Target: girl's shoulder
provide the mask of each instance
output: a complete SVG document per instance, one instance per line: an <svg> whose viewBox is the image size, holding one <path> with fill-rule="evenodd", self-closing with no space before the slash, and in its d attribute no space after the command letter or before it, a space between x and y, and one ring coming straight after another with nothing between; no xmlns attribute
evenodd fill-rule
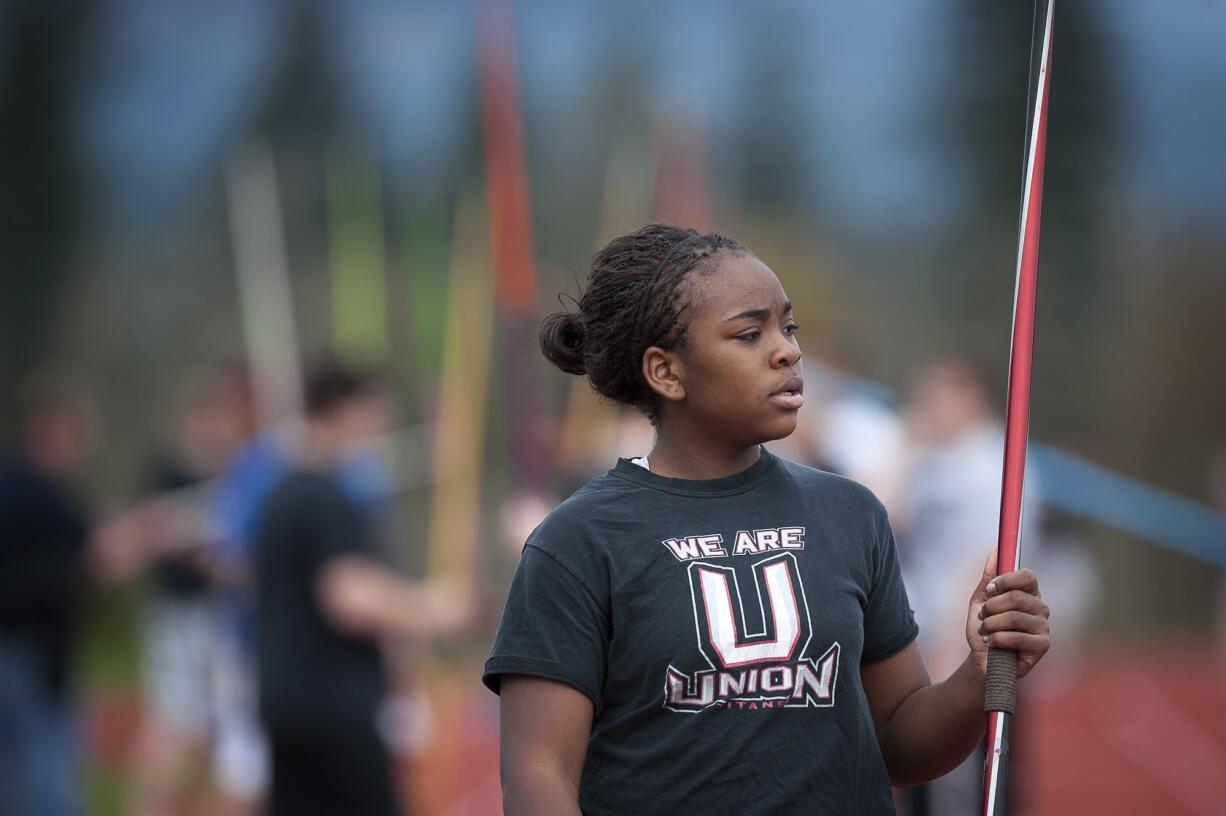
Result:
<svg viewBox="0 0 1226 816"><path fill-rule="evenodd" d="M618 480L604 476L593 479L550 511L527 538L523 548L541 551L574 575L584 577L585 583L601 584L600 576L607 575L612 560L611 545L618 541L615 532L629 518L626 485Z"/></svg>
<svg viewBox="0 0 1226 816"><path fill-rule="evenodd" d="M527 544L555 554L557 550L590 545L601 540L603 530L623 524L627 517L633 517L631 506L634 501L633 486L605 474L592 480L554 507L528 537Z"/></svg>
<svg viewBox="0 0 1226 816"><path fill-rule="evenodd" d="M875 494L864 485L848 477L780 458L781 469L785 476L809 497L826 502L835 502L853 508L858 508L876 515L885 515L885 508Z"/></svg>

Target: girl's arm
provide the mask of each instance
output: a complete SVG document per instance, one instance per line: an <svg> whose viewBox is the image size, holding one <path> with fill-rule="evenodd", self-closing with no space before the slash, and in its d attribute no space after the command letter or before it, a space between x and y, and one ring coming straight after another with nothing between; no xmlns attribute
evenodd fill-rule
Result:
<svg viewBox="0 0 1226 816"><path fill-rule="evenodd" d="M967 757L984 734L983 681L968 658L944 683L932 684L917 643L913 642L899 653L885 660L861 667L862 680L876 727L878 740L892 784L897 787L909 787L937 778L957 766Z"/></svg>
<svg viewBox="0 0 1226 816"><path fill-rule="evenodd" d="M944 682L932 684L918 646L914 642L891 658L861 667L862 680L891 782L900 787L920 784L943 775L963 761L983 736L986 722L983 706L984 679L988 645L1019 651L1019 677L1027 674L1049 648L1048 606L1040 600L1036 575L1028 569L993 577L988 567L971 599L966 634L971 651L964 662Z"/></svg>
<svg viewBox="0 0 1226 816"><path fill-rule="evenodd" d="M504 675L501 680L501 776L505 816L534 816L538 814L556 814L560 816L581 816L578 802L579 784L587 750L594 707L588 697L567 684L541 678L515 675Z"/></svg>

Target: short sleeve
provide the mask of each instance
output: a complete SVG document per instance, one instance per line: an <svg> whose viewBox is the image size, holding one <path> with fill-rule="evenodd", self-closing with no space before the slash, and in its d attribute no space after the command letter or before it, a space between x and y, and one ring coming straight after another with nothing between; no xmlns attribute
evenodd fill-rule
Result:
<svg viewBox="0 0 1226 816"><path fill-rule="evenodd" d="M502 675L517 674L546 678L566 683L589 697L599 713L610 635L608 594L597 592L591 576L582 577L551 554L530 543L525 548L510 588L502 619L483 673L483 682L497 694Z"/></svg>
<svg viewBox="0 0 1226 816"><path fill-rule="evenodd" d="M860 662L869 663L881 661L899 652L916 638L918 630L902 578L897 547L892 530L883 513L880 523L880 532L872 561L872 581L864 612L864 645Z"/></svg>

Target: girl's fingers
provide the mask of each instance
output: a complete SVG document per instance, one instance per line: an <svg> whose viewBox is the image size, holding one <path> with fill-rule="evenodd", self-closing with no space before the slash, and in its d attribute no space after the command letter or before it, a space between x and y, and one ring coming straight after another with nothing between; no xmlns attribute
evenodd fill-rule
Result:
<svg viewBox="0 0 1226 816"><path fill-rule="evenodd" d="M1031 634L1013 631L995 632L988 635L988 646L1016 651L1020 654L1044 654L1050 646L1050 640L1047 635Z"/></svg>
<svg viewBox="0 0 1226 816"><path fill-rule="evenodd" d="M1011 631L1023 633L1045 634L1050 630L1046 618L1040 616L1018 611L1009 611L985 618L979 626L979 633L984 636L996 632L1006 632Z"/></svg>
<svg viewBox="0 0 1226 816"><path fill-rule="evenodd" d="M1049 618L1050 614L1048 605L1036 596L1020 590L1012 590L1000 595L991 597L983 604L979 615L980 619L1012 610L1017 610Z"/></svg>
<svg viewBox="0 0 1226 816"><path fill-rule="evenodd" d="M998 576L989 583L986 590L989 597L1001 595L1011 590L1020 590L1040 598L1038 579L1034 572L1028 569L1022 569Z"/></svg>

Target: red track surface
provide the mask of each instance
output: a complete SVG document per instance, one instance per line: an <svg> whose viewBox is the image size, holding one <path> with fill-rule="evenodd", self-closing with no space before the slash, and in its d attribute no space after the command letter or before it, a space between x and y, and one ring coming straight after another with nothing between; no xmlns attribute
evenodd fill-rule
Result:
<svg viewBox="0 0 1226 816"><path fill-rule="evenodd" d="M1150 653L1101 656L1088 660L1071 684L1055 695L1019 702L1025 717L1018 725L1020 746L1015 769L1019 811L1026 814L1226 814L1219 783L1226 778L1226 671L1221 664L1195 655Z"/></svg>

